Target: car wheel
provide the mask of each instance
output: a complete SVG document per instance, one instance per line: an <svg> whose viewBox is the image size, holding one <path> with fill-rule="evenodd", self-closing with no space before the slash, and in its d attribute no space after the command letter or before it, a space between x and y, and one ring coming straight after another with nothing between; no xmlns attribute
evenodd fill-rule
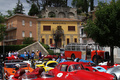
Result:
<svg viewBox="0 0 120 80"><path fill-rule="evenodd" d="M114 76L114 80L118 80L116 75L113 73L111 74Z"/></svg>
<svg viewBox="0 0 120 80"><path fill-rule="evenodd" d="M97 59L98 57L98 63L102 62L101 61L101 57L99 56L97 56L97 58L96 57L95 55L92 60L92 61L96 63L97 61Z"/></svg>
<svg viewBox="0 0 120 80"><path fill-rule="evenodd" d="M71 56L72 61L73 60L75 59L75 55L73 53Z"/></svg>

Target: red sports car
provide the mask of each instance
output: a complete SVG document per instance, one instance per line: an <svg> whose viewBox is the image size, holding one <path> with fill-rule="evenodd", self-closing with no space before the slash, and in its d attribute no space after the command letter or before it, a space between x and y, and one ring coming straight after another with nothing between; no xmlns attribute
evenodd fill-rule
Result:
<svg viewBox="0 0 120 80"><path fill-rule="evenodd" d="M92 72L84 70L83 66L81 66L83 65L77 62L64 62L59 64L56 66L56 67L48 72L49 74L60 78L64 78L70 80L116 80L113 78L115 77L111 75L103 72Z"/></svg>
<svg viewBox="0 0 120 80"><path fill-rule="evenodd" d="M10 76L9 79L10 80L67 80L65 79L59 78L48 74L43 72L43 68L37 68L35 69L31 72L24 70L26 69L21 69L16 72L14 76Z"/></svg>

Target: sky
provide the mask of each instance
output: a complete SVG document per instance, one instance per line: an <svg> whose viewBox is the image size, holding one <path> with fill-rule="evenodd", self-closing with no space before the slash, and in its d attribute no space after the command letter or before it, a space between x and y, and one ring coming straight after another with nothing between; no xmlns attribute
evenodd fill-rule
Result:
<svg viewBox="0 0 120 80"><path fill-rule="evenodd" d="M15 8L16 7L16 4L18 2L18 0L0 0L0 11L3 15L7 15L7 12L6 12L7 10L13 10L13 8ZM24 12L27 15L27 13L29 12L30 6L28 3L26 3L26 0L20 0L20 1L23 5L24 6L24 9L25 11ZM72 2L72 0L68 0L68 6L71 6L71 2ZM97 0L94 0L94 5L97 6ZM107 2L111 1L111 0L107 0ZM104 0L100 0L100 1L104 1ZM105 1L106 1L106 0Z"/></svg>

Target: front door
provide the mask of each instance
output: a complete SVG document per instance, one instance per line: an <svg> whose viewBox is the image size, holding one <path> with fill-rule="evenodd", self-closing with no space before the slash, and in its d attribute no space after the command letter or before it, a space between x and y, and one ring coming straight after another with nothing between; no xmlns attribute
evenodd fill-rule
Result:
<svg viewBox="0 0 120 80"><path fill-rule="evenodd" d="M62 46L62 42L61 38L58 42L58 47L61 47Z"/></svg>

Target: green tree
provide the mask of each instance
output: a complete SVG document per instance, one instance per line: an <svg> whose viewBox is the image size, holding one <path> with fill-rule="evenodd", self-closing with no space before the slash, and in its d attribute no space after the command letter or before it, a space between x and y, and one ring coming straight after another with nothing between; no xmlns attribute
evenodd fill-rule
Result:
<svg viewBox="0 0 120 80"><path fill-rule="evenodd" d="M32 37L25 37L23 40L23 44L32 44L34 41Z"/></svg>
<svg viewBox="0 0 120 80"><path fill-rule="evenodd" d="M5 22L5 20L4 16L0 11L0 24Z"/></svg>
<svg viewBox="0 0 120 80"><path fill-rule="evenodd" d="M27 0L25 1L31 5L34 3L34 5L35 3L38 8L40 12L41 9L45 9L46 6L55 7L67 7L67 4L68 0Z"/></svg>
<svg viewBox="0 0 120 80"><path fill-rule="evenodd" d="M116 46L120 47L120 15L119 17L120 11L120 0L119 0L115 2L114 0L109 4L105 3L105 5L104 6L98 5L99 6L95 14L96 18L94 21L88 20L87 24L86 24L85 28L84 28L87 33L87 36L91 38L97 43L99 43L99 45L104 46L109 46L110 48L111 61L111 65L115 64L114 63L114 55L113 50L114 52L114 46Z"/></svg>
<svg viewBox="0 0 120 80"><path fill-rule="evenodd" d="M71 4L73 5L71 6L78 8L76 9L81 9L82 11L83 12L88 13L89 4L89 0L73 0Z"/></svg>
<svg viewBox="0 0 120 80"><path fill-rule="evenodd" d="M90 0L90 9L91 11L94 10L94 0Z"/></svg>
<svg viewBox="0 0 120 80"><path fill-rule="evenodd" d="M7 17L10 17L14 15L14 10L7 10L6 12L9 14L5 16Z"/></svg>
<svg viewBox="0 0 120 80"><path fill-rule="evenodd" d="M28 15L32 16L37 15L38 15L39 11L38 6L37 8L36 4L33 3L31 6L31 8L28 13Z"/></svg>
<svg viewBox="0 0 120 80"><path fill-rule="evenodd" d="M55 47L57 47L57 45L61 38L64 39L64 33L62 28L60 27L62 26L58 26L56 30L54 31L53 29L53 38L55 42Z"/></svg>
<svg viewBox="0 0 120 80"><path fill-rule="evenodd" d="M20 0L18 0L18 2L16 8L14 8L14 14L20 13L18 14L24 14L24 8L22 3L20 3Z"/></svg>
<svg viewBox="0 0 120 80"><path fill-rule="evenodd" d="M0 40L1 42L4 38L6 29L5 25L2 24L5 22L5 19L2 13L0 11Z"/></svg>

